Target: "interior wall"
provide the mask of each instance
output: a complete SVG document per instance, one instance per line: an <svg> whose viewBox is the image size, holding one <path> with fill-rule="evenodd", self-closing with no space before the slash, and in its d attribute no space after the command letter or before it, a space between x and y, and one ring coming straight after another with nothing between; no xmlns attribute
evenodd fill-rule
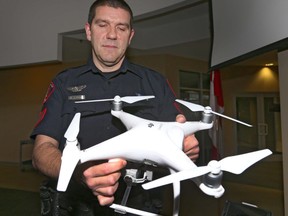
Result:
<svg viewBox="0 0 288 216"><path fill-rule="evenodd" d="M265 68L253 66L248 67L238 66L234 66L221 69L221 73L225 112L224 114L232 117L236 117L235 102L235 96L240 95L254 93L279 93L279 84L278 69L277 67ZM224 134L223 141L225 146L224 151L224 155L233 155L237 153L236 144L234 138L236 136L225 136ZM236 129L236 125L234 122L224 119L223 120L223 130L225 134L235 134ZM266 71L271 75L266 77L262 76L263 70L268 70Z"/></svg>
<svg viewBox="0 0 288 216"><path fill-rule="evenodd" d="M280 90L281 110L282 110L281 115L282 140L283 146L282 144L283 154L283 182L287 182L288 178L288 132L287 134L288 128L288 114L287 112L288 108L287 91L288 69L288 61L287 63L288 55L288 50L278 53L279 70ZM287 184L284 184L284 197L285 215L287 216L288 214L288 189Z"/></svg>
<svg viewBox="0 0 288 216"><path fill-rule="evenodd" d="M176 94L178 98L179 96L179 71L182 70L203 73L207 73L208 71L208 63L204 61L193 59L185 58L177 56L167 55L148 55L146 56L134 56L128 57L134 62L149 67L163 74L168 79Z"/></svg>
<svg viewBox="0 0 288 216"><path fill-rule="evenodd" d="M63 0L59 1L55 0L45 1L26 0L26 1L11 0L9 1L0 1L0 6L1 10L0 17L0 29L4 29L7 31L1 31L1 37L0 44L1 50L5 50L5 52L0 52L0 67L39 63L40 62L50 62L56 60L62 60L61 45L61 41L58 37L61 33L83 30L86 22L89 8L94 1L92 0L81 1L77 0ZM162 10L174 6L186 5L185 0L157 0L159 1L149 0L142 1L126 0L133 11L134 17L145 16L150 13L154 13L158 10ZM16 36L21 34L21 38Z"/></svg>
<svg viewBox="0 0 288 216"><path fill-rule="evenodd" d="M20 158L20 140L27 140L38 118L41 107L41 105L51 80L58 72L69 66L74 66L81 63L71 63L69 64L55 63L53 64L47 64L24 67L5 69L0 70L0 85L3 89L0 93L0 132L0 141L1 139L0 148L2 149L0 152L0 162L18 162Z"/></svg>
<svg viewBox="0 0 288 216"><path fill-rule="evenodd" d="M273 156L256 164L239 176L230 175L234 180L229 179L226 174L224 178L227 182L234 181L239 183L231 188L227 187L227 191L225 194L228 200L234 200L239 202L243 201L257 205L265 209L272 211L274 215L284 215L284 206L285 208L283 189L285 178L283 179L282 167L285 163L284 159L282 160ZM279 76L278 67L271 67L267 68L252 66L233 66L221 69L222 86L224 102L225 115L236 117L236 96L245 95L245 94L272 93L279 94ZM230 120L223 119L223 134L224 156L234 155L237 153L236 134L236 124ZM268 184L264 186L260 185L264 182ZM254 184L256 188L249 187ZM283 98L280 99L282 105ZM286 143L282 140L283 145ZM281 111L281 119L283 119L282 115ZM285 156L283 152L283 159ZM261 178L261 183L259 181Z"/></svg>

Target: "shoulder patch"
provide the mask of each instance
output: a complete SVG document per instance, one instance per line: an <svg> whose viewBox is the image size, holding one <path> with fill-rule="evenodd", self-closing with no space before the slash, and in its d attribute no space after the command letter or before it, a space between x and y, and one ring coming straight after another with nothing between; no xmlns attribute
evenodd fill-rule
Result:
<svg viewBox="0 0 288 216"><path fill-rule="evenodd" d="M55 90L55 86L53 82L51 82L49 86L44 99L43 104L47 101L54 91Z"/></svg>

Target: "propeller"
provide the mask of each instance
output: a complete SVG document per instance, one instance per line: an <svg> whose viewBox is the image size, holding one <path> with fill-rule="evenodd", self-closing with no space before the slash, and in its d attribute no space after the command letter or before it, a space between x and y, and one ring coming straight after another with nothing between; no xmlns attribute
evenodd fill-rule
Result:
<svg viewBox="0 0 288 216"><path fill-rule="evenodd" d="M240 174L255 163L264 158L272 154L272 153L269 149L261 150L244 154L233 156L227 157L219 161L213 160L209 162L207 166L195 167L194 169L181 171L164 177L158 179L142 185L142 187L146 190L154 188L172 183L201 176L210 172L216 175L222 171L226 171L235 174Z"/></svg>
<svg viewBox="0 0 288 216"><path fill-rule="evenodd" d="M136 209L121 205L115 204L113 204L109 206L110 208L114 209L116 213L122 214L131 213L134 215L147 216L162 216L155 213L152 213Z"/></svg>
<svg viewBox="0 0 288 216"><path fill-rule="evenodd" d="M204 111L208 113L212 113L214 114L222 117L236 122L244 125L250 127L252 127L252 125L246 123L235 119L224 115L216 112L211 109L211 107L207 106L206 107L196 104L182 100L178 99L175 100L179 103L180 103L184 105L192 111L196 112L199 111Z"/></svg>
<svg viewBox="0 0 288 216"><path fill-rule="evenodd" d="M61 164L59 176L58 180L57 189L59 191L66 191L68 185L75 168L80 158L80 149L78 143L77 137L79 132L80 124L80 119L81 115L80 113L76 113L69 126L64 136L66 139L66 145L63 151L61 159Z"/></svg>
<svg viewBox="0 0 288 216"><path fill-rule="evenodd" d="M93 100L77 101L74 103L89 103L98 102L111 101L120 102L122 101L130 104L136 102L143 100L145 100L150 99L156 97L154 96L126 96L122 97L118 96L116 96L112 99L105 99Z"/></svg>
<svg viewBox="0 0 288 216"><path fill-rule="evenodd" d="M80 123L80 119L81 115L80 113L76 113L71 122L67 130L64 135L64 137L65 137L67 141L72 142L76 140L79 132Z"/></svg>

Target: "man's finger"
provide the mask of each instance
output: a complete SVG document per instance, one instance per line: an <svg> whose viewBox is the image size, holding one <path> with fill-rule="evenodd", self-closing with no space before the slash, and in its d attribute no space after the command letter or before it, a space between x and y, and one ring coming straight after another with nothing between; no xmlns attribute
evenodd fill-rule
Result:
<svg viewBox="0 0 288 216"><path fill-rule="evenodd" d="M176 121L180 123L185 123L186 121L186 119L184 115L180 114L179 113L176 117Z"/></svg>
<svg viewBox="0 0 288 216"><path fill-rule="evenodd" d="M101 176L109 175L110 174L116 172L120 170L126 166L127 162L124 160L118 159L120 160L115 161L115 160L108 163L103 163L98 165L92 166L84 171L84 173L83 173L86 178L90 177Z"/></svg>
<svg viewBox="0 0 288 216"><path fill-rule="evenodd" d="M108 197L100 195L98 195L97 198L99 202L100 205L103 206L109 205L113 203L114 199L114 196Z"/></svg>

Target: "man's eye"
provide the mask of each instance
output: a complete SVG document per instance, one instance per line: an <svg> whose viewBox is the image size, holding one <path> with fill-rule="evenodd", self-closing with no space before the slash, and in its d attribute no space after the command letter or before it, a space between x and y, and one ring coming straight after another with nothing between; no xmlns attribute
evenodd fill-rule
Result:
<svg viewBox="0 0 288 216"><path fill-rule="evenodd" d="M101 27L106 27L108 25L105 23L98 23L98 26Z"/></svg>
<svg viewBox="0 0 288 216"><path fill-rule="evenodd" d="M118 29L122 31L126 31L127 29L127 27L125 26L118 26Z"/></svg>

